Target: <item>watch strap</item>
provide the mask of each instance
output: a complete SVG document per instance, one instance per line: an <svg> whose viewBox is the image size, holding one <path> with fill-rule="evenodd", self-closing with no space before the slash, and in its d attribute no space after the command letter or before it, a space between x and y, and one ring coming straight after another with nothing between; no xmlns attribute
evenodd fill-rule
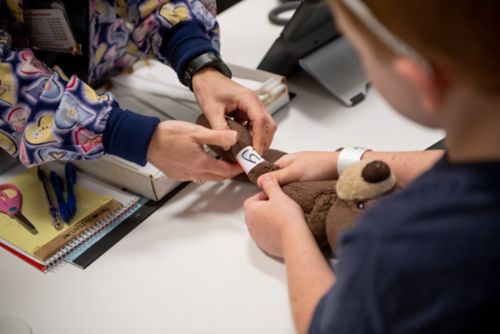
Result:
<svg viewBox="0 0 500 334"><path fill-rule="evenodd" d="M219 55L214 52L206 52L196 57L187 63L185 67L183 75L181 78L181 82L192 90L192 79L197 72L207 67L211 67L217 69L224 75L229 78L232 78L232 73L228 66L222 60Z"/></svg>

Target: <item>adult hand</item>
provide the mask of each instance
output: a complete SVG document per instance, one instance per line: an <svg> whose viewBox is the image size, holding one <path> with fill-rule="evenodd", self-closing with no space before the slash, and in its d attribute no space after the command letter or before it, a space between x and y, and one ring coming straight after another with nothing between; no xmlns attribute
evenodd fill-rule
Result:
<svg viewBox="0 0 500 334"><path fill-rule="evenodd" d="M303 233L304 227L306 223L303 212L299 205L284 193L275 179L268 174L259 178L259 186L265 191L247 199L244 203L244 208L246 216L246 223L250 234L260 248L267 253L273 256L283 258L283 240L286 233Z"/></svg>
<svg viewBox="0 0 500 334"><path fill-rule="evenodd" d="M236 114L237 121L248 120L251 122L251 128L253 136L253 145L257 152L261 153L270 146L276 129L276 125L273 119L254 92L238 84L225 76L217 70L213 68L205 68L196 73L192 80L192 87L202 111L205 115L210 123L213 129L225 129L228 127L224 117L225 115L239 110L244 113Z"/></svg>
<svg viewBox="0 0 500 334"><path fill-rule="evenodd" d="M179 121L164 121L158 125L151 139L148 149L147 157L148 161L164 172L170 178L183 181L188 180L198 181L203 180L220 181L235 176L241 172L241 168L236 164L231 164L214 158L206 153L203 148L203 144L220 146L228 149L237 142L237 133L232 130L213 130L191 123Z"/></svg>
<svg viewBox="0 0 500 334"><path fill-rule="evenodd" d="M274 163L281 168L278 170L267 174L276 179L279 184L286 184L292 182L303 181L329 180L338 178L337 169L338 152L303 151L305 152L292 153L285 155Z"/></svg>

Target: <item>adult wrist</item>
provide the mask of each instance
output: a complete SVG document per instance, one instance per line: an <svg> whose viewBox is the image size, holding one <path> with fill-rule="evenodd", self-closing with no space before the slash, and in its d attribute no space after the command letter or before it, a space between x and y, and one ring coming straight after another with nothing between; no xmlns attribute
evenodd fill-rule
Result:
<svg viewBox="0 0 500 334"><path fill-rule="evenodd" d="M337 173L339 177L342 174L344 170L353 164L361 160L366 152L371 150L366 148L349 146L347 147L343 147L336 150L338 152L337 165Z"/></svg>
<svg viewBox="0 0 500 334"><path fill-rule="evenodd" d="M205 86L212 86L213 84L211 80L216 79L219 77L225 77L221 72L216 69L210 67L206 67L195 74L194 75L191 82L192 82L192 91L196 93L198 87L199 88Z"/></svg>
<svg viewBox="0 0 500 334"><path fill-rule="evenodd" d="M187 63L184 69L183 74L181 77L181 82L192 90L193 90L192 81L196 74L208 68L214 69L230 79L232 77L232 73L228 66L224 63L218 54L210 51L202 54L196 57Z"/></svg>
<svg viewBox="0 0 500 334"><path fill-rule="evenodd" d="M208 52L217 52L217 50L207 36L203 23L202 23L195 19L194 20L182 22L164 32L163 38L163 42L160 48L160 54L163 59L167 61L175 71L180 81L182 82L186 65L188 63L192 60L201 55Z"/></svg>

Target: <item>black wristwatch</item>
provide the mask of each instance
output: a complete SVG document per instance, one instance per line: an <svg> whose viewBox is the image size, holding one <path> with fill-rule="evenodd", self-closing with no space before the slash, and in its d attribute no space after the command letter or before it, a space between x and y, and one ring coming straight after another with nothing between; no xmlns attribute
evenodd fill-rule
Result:
<svg viewBox="0 0 500 334"><path fill-rule="evenodd" d="M184 72L181 78L181 82L192 90L192 79L195 74L202 69L208 67L212 67L218 70L227 77L230 78L232 77L232 73L228 66L222 60L219 55L214 52L208 52L198 56L192 60L188 62L185 67Z"/></svg>

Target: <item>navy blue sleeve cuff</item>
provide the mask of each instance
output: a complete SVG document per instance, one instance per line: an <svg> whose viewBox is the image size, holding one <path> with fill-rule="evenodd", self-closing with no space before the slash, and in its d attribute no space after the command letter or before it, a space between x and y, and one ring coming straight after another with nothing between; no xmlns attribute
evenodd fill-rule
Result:
<svg viewBox="0 0 500 334"><path fill-rule="evenodd" d="M188 62L200 55L209 52L213 52L218 53L218 51L214 48L209 39L205 34L203 26L199 21L194 20L180 23L178 25L167 31L160 49L162 56L166 58L176 72L179 78L182 77L184 69Z"/></svg>
<svg viewBox="0 0 500 334"><path fill-rule="evenodd" d="M110 113L103 136L103 143L105 152L138 164L142 166L146 164L147 152L151 138L160 120L155 117L150 117L137 114L127 110L123 110L119 108L114 108Z"/></svg>
<svg viewBox="0 0 500 334"><path fill-rule="evenodd" d="M328 294L325 294L320 300L313 314L310 325L308 330L308 334L321 334L321 328L320 323L322 315L323 316L326 300L326 298Z"/></svg>

